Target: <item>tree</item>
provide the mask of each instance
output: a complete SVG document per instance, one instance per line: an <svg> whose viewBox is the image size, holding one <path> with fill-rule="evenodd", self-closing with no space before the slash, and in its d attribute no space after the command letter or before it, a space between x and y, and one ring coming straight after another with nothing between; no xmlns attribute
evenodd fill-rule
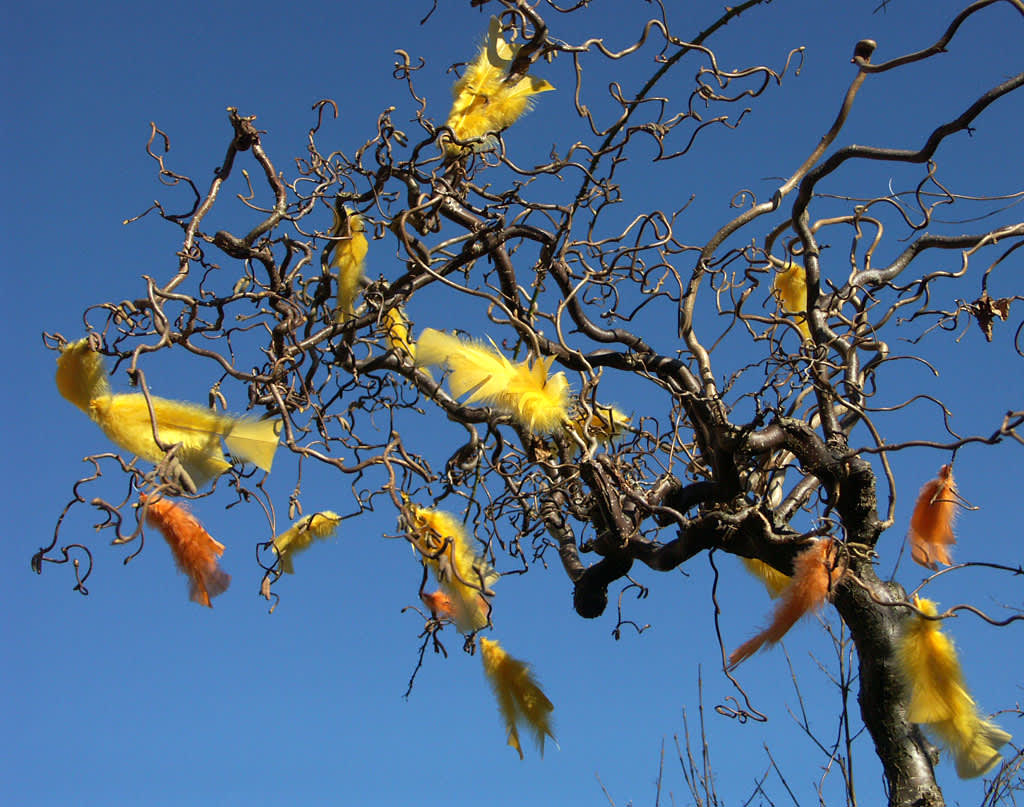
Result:
<svg viewBox="0 0 1024 807"><path fill-rule="evenodd" d="M941 172L945 152L971 147L962 135L1012 99L1024 76L999 77L896 148L838 144L862 90L954 52L961 29L1009 7L1020 24L1020 2L977 3L950 17L942 35L921 49L876 61L875 42L853 42L852 80L833 96L838 111L797 168L755 190L729 189L734 208L705 234L688 231L689 190L681 187L667 208L645 204L642 182L680 184L687 159L706 157L706 143L748 123L741 104L759 102L801 62L802 50L779 50L778 67L722 68L714 41L760 3L751 0L685 32L655 17L631 46L617 51L560 33L573 15L511 1L494 7L512 47L483 54L502 77L495 87L469 89L456 116L418 91L420 62L400 51L395 76L406 86L414 126L383 110L374 134L353 151L321 146L321 132L338 110L331 100L318 103L306 153L290 175L270 156L255 117L231 108L229 148L209 187L167 166L168 136L154 126L149 148L163 182L191 190L184 209L160 202L148 211L183 230L176 275L147 278L144 295L90 307L85 316L96 348L140 390L163 460L153 465L106 453L95 456L95 478L130 477L117 496L86 494L94 480L77 484L72 505L98 506L119 541L143 548L137 494L201 499L231 490L239 504L264 503L271 536L284 531L260 474L238 464L211 485L196 477L186 441L160 440L155 365L163 353L187 353L215 382L209 398L225 409L248 407L282 421L282 443L299 459L287 520L319 512L305 501L304 479L323 472L341 476L352 491L340 528L349 532L362 514L387 508L402 516L417 546L415 505L455 512L478 539L478 552L508 570L558 562L577 613L590 620L606 613L611 586L629 591L636 568L672 572L706 553L739 555L791 575L801 554L831 536L829 596L855 649L859 712L882 761L891 804L943 803L934 775L934 746L906 715L906 690L894 663L905 624L921 611L898 582L876 574L877 557L894 558L903 533L895 517L896 492L912 497L924 479L898 480L889 457L931 447L937 469L962 448L1020 439L1021 410L964 434L899 421L929 400L945 415L940 384L904 396L890 369L953 349L946 335L978 324L987 338L1020 347L1020 331L1004 326L1019 298L1002 276L1018 257L1024 226L1013 218L1018 194L957 191ZM509 361L567 376L574 398L552 427L538 427L505 389L473 402L475 380L453 389L450 353L416 364L417 341L427 327L489 338ZM578 83L535 98L539 111L502 132L459 128L465 115L497 106L493 98L571 60ZM538 125L545 106L574 99L578 125L546 155L516 156L519 131ZM659 60L637 89L615 86L605 95L599 81L658 40ZM33 565L75 559L80 588L88 576L94 552L58 532ZM338 269L359 242L359 214L367 238L367 270L353 299L339 292ZM272 602L288 595L278 554L264 538L262 592ZM235 227L210 226L233 181L249 217ZM418 434L427 423L450 443L443 457L421 449ZM483 576L454 573L463 585L500 611ZM450 644L443 619L433 619L420 652ZM989 623L1013 622L966 602L939 612L948 616L966 609ZM428 566L445 559L448 543L417 545ZM854 801L848 749L833 750ZM907 190L884 186L885 171L897 171ZM401 333L403 309L415 312L411 338ZM758 709L746 700L737 712L758 719ZM743 698L742 668L731 675ZM697 74L679 91L685 69ZM722 662L738 641L726 639ZM1011 391L1004 406L1020 410Z"/></svg>

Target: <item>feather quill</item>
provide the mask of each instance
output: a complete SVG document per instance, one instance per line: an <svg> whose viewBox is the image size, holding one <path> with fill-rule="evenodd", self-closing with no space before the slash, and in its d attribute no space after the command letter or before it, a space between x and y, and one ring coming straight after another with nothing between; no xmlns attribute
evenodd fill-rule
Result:
<svg viewBox="0 0 1024 807"><path fill-rule="evenodd" d="M232 455L243 461L251 462L269 473L278 442L281 421L231 417L197 405L150 396L160 441L170 445L182 443L178 458L198 486L231 467L224 459L220 441L222 437ZM126 451L152 462L162 461L164 454L153 438L153 428L145 397L140 393L101 396L90 401L90 413L110 440Z"/></svg>
<svg viewBox="0 0 1024 807"><path fill-rule="evenodd" d="M336 271L338 285L335 315L335 321L339 323L347 322L354 317L354 302L360 288L364 272L365 259L368 251L368 242L365 235L365 223L362 217L337 203L334 210L334 220L330 234L340 240L334 241L331 268Z"/></svg>
<svg viewBox="0 0 1024 807"><path fill-rule="evenodd" d="M780 302L784 311L796 317L795 321L798 329L805 340L811 340L811 333L806 319L807 307L807 296L806 273L803 266L791 261L783 270L775 273L772 288L773 293Z"/></svg>
<svg viewBox="0 0 1024 807"><path fill-rule="evenodd" d="M913 510L908 536L911 546L913 561L932 570L938 570L938 564L951 565L952 561L949 547L956 542L953 529L953 524L956 511L956 486L953 478L951 465L945 464L940 469L937 477L929 481L921 488Z"/></svg>
<svg viewBox="0 0 1024 807"><path fill-rule="evenodd" d="M548 376L553 357L541 358L531 363L526 361L513 364L497 349L472 340L466 340L427 327L421 333L417 345L417 361L419 365L445 366L449 369L448 384L453 396L457 398L467 395L466 404L481 401L509 414L528 430L536 434L549 433L568 421L569 387L563 372Z"/></svg>
<svg viewBox="0 0 1024 807"><path fill-rule="evenodd" d="M794 563L794 574L775 609L772 621L766 628L736 649L730 656L728 665L731 669L756 652L767 643L773 644L779 642L790 628L807 613L822 606L844 571L839 560L838 544L832 539L822 539L798 555Z"/></svg>
<svg viewBox="0 0 1024 807"><path fill-rule="evenodd" d="M555 89L549 82L526 74L511 82L508 72L520 47L509 43L501 36L499 20L492 16L485 45L480 49L476 58L453 87L454 100L447 122L455 137L461 141L484 138L490 133L503 131L517 121L532 105L533 96ZM449 157L457 157L467 150L449 141L444 146ZM486 140L476 149L486 149L490 145Z"/></svg>
<svg viewBox="0 0 1024 807"><path fill-rule="evenodd" d="M941 631L941 620L926 618L938 615L937 606L933 601L915 597L915 605L925 616L914 614L905 621L897 653L901 674L908 692L907 717L910 721L926 725L947 748L954 759L958 775L962 778L974 778L991 770L1001 759L998 749L1012 738L1009 734L982 718L973 699L967 691L962 671L953 642Z"/></svg>
<svg viewBox="0 0 1024 807"><path fill-rule="evenodd" d="M227 590L232 577L220 569L218 561L224 550L224 545L212 538L195 517L182 505L165 498L154 499L142 493L139 498L140 503L146 506L146 522L160 531L169 545L178 569L190 578L190 600L211 608L211 599Z"/></svg>
<svg viewBox="0 0 1024 807"><path fill-rule="evenodd" d="M340 516L330 511L321 511L299 520L283 533L272 540L281 564L282 572L289 574L294 574L294 555L304 551L309 548L316 539L325 539L334 535L341 520Z"/></svg>
<svg viewBox="0 0 1024 807"><path fill-rule="evenodd" d="M760 559L742 557L741 560L746 569L753 575L761 580L773 599L780 597L791 582L791 578Z"/></svg>
<svg viewBox="0 0 1024 807"><path fill-rule="evenodd" d="M410 538L426 564L432 569L444 592L450 599L456 626L461 632L468 633L486 627L490 621L490 598L494 596L491 587L500 577L490 564L473 550L462 524L453 516L447 512L408 505L408 522Z"/></svg>
<svg viewBox="0 0 1024 807"><path fill-rule="evenodd" d="M110 395L109 383L102 356L92 349L87 338L65 344L57 360L56 383L60 394L66 399L91 416L90 403L94 398Z"/></svg>
<svg viewBox="0 0 1024 807"><path fill-rule="evenodd" d="M508 732L508 744L518 752L520 759L524 758L519 735L519 726L524 723L533 736L543 757L545 737L554 737L551 724L552 704L541 689L530 671L529 665L508 655L496 640L480 637L481 653L485 674L496 696L501 714Z"/></svg>

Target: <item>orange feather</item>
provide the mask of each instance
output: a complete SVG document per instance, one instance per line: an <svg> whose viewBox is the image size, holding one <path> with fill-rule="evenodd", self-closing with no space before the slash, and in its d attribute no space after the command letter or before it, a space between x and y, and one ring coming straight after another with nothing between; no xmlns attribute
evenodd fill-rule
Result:
<svg viewBox="0 0 1024 807"><path fill-rule="evenodd" d="M139 502L147 505L146 522L161 532L169 545L178 568L190 578L190 600L211 608L211 599L227 590L231 577L219 568L218 559L223 553L225 546L213 539L200 523L184 506L167 499L152 499L141 493Z"/></svg>
<svg viewBox="0 0 1024 807"><path fill-rule="evenodd" d="M938 476L925 484L920 491L912 515L908 537L911 545L912 557L915 562L932 570L937 570L939 562L947 566L953 564L948 547L956 542L953 530L953 522L956 510L956 488L950 463L940 467Z"/></svg>
<svg viewBox="0 0 1024 807"><path fill-rule="evenodd" d="M795 569L791 582L782 594L771 622L766 628L736 649L729 657L729 669L733 668L760 649L766 643L776 644L797 621L810 611L819 608L824 604L842 573L837 543L831 538L820 540L797 556L794 563Z"/></svg>
<svg viewBox="0 0 1024 807"><path fill-rule="evenodd" d="M454 621L456 617L456 611L455 606L451 598L441 590L431 592L422 592L420 595L421 600L431 612L432 617L436 619L444 617Z"/></svg>

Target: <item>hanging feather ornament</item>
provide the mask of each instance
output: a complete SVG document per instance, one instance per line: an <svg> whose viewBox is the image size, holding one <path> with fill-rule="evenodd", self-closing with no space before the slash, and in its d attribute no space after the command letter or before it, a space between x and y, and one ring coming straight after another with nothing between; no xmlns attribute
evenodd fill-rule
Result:
<svg viewBox="0 0 1024 807"><path fill-rule="evenodd" d="M322 540L333 536L342 520L340 516L330 511L322 511L300 519L287 530L272 540L280 561L282 573L294 574L294 556L306 550L318 539Z"/></svg>
<svg viewBox="0 0 1024 807"><path fill-rule="evenodd" d="M56 383L60 394L66 399L91 416L90 402L96 398L110 395L109 383L102 356L91 347L88 338L65 344L57 360Z"/></svg>
<svg viewBox="0 0 1024 807"><path fill-rule="evenodd" d="M951 565L952 561L949 547L956 543L953 526L958 498L950 464L945 464L940 469L937 477L929 481L921 488L913 510L908 536L914 561L921 565L934 571L939 568L938 564Z"/></svg>
<svg viewBox="0 0 1024 807"><path fill-rule="evenodd" d="M337 239L333 244L331 267L337 274L338 287L335 314L335 321L343 324L354 317L354 302L361 286L368 247L368 242L365 233L365 223L361 216L344 207L339 199L335 204L331 235Z"/></svg>
<svg viewBox="0 0 1024 807"><path fill-rule="evenodd" d="M806 316L807 310L807 296L806 273L803 266L794 262L790 261L783 270L776 272L773 280L772 289L774 295L780 302L784 311L789 314L794 315L797 327L805 340L811 340L811 335Z"/></svg>
<svg viewBox="0 0 1024 807"><path fill-rule="evenodd" d="M551 713L554 707L541 689L531 673L529 665L508 655L496 640L481 637L480 642L481 655L485 674L496 696L501 714L508 732L508 744L518 752L520 759L524 758L519 735L519 725L524 724L533 736L543 757L546 736L554 739L551 723Z"/></svg>
<svg viewBox="0 0 1024 807"><path fill-rule="evenodd" d="M231 577L220 569L218 560L225 549L224 545L213 539L196 518L182 505L165 498L153 498L142 493L139 498L140 505L146 508L146 523L158 529L168 543L178 569L190 578L190 600L211 608L211 599L227 590Z"/></svg>

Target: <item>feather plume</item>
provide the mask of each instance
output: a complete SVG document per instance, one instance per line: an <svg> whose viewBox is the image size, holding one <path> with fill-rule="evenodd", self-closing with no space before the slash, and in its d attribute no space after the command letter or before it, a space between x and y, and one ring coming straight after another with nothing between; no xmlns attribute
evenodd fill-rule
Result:
<svg viewBox="0 0 1024 807"><path fill-rule="evenodd" d="M340 516L330 511L321 511L299 520L283 533L272 540L281 563L281 570L289 575L294 573L293 559L295 555L309 548L316 539L325 539L334 535L341 520Z"/></svg>
<svg viewBox="0 0 1024 807"><path fill-rule="evenodd" d="M481 401L511 415L529 431L539 434L549 433L568 420L569 387L563 372L548 376L553 357L539 359L531 363L525 361L514 364L495 348L428 328L422 331L417 346L417 361L419 365L447 366L450 371L448 384L453 396L459 398L468 393L465 404Z"/></svg>
<svg viewBox="0 0 1024 807"><path fill-rule="evenodd" d="M940 468L938 476L925 484L921 489L914 507L908 535L914 561L932 570L938 570L938 564L952 565L949 547L956 543L953 528L953 523L956 511L956 486L953 478L951 465L945 464Z"/></svg>
<svg viewBox="0 0 1024 807"><path fill-rule="evenodd" d="M384 331L386 346L400 356L405 356L415 361L415 347L410 338L408 318L400 306L396 306L387 310L383 316L381 324Z"/></svg>
<svg viewBox="0 0 1024 807"><path fill-rule="evenodd" d="M433 618L436 619L446 618L455 621L455 607L450 597L442 591L438 590L433 592L421 592L420 595L421 600L430 611Z"/></svg>
<svg viewBox="0 0 1024 807"><path fill-rule="evenodd" d="M169 545L178 569L190 578L190 600L211 608L211 599L227 590L232 577L220 569L218 560L226 547L210 536L197 519L182 505L165 498L154 499L141 493L139 500L141 504L146 506L146 522L160 531Z"/></svg>
<svg viewBox="0 0 1024 807"><path fill-rule="evenodd" d="M531 107L533 95L555 89L548 81L528 75L522 76L512 82L508 72L520 47L509 43L501 36L499 20L492 16L486 42L464 74L453 87L454 101L446 123L459 141L483 138L494 132L499 132L509 127ZM444 146L449 157L458 157L465 149L449 141ZM486 139L477 149L485 149L490 146Z"/></svg>
<svg viewBox="0 0 1024 807"><path fill-rule="evenodd" d="M182 443L178 458L198 486L222 473L231 466L224 460L220 442L222 437L232 455L243 461L251 462L266 471L270 471L278 440L280 421L230 417L197 405L150 396L160 440L169 445ZM160 462L164 455L153 438L153 428L145 397L139 393L101 396L90 401L90 412L109 439L121 448L151 462Z"/></svg>
<svg viewBox="0 0 1024 807"><path fill-rule="evenodd" d="M365 223L360 215L342 206L339 201L335 206L331 235L339 239L333 243L332 261L330 265L337 273L338 288L335 315L335 321L339 323L347 322L354 317L354 301L360 289L368 247L368 242L365 235Z"/></svg>
<svg viewBox="0 0 1024 807"><path fill-rule="evenodd" d="M109 383L102 356L92 349L87 338L65 344L57 360L56 383L60 394L66 399L91 416L90 401L95 398L110 395Z"/></svg>
<svg viewBox="0 0 1024 807"><path fill-rule="evenodd" d="M533 735L543 757L545 737L554 737L551 725L552 704L540 688L530 671L529 665L508 655L496 640L480 637L481 653L485 674L496 696L501 714L508 732L508 744L517 751L521 759L524 757L519 736L519 727L523 722Z"/></svg>
<svg viewBox="0 0 1024 807"><path fill-rule="evenodd" d="M753 575L761 580L773 599L778 598L787 588L792 578L763 561L755 558L742 557L741 560L746 569Z"/></svg>
<svg viewBox="0 0 1024 807"><path fill-rule="evenodd" d="M784 311L789 314L796 315L795 321L798 329L806 341L811 339L810 330L806 319L807 307L807 297L806 274L804 267L791 261L783 270L775 273L772 287L773 293L780 302Z"/></svg>
<svg viewBox="0 0 1024 807"><path fill-rule="evenodd" d="M915 596L915 605L924 615L914 614L906 620L898 646L897 657L904 682L908 691L907 718L912 722L924 724L947 747L955 762L958 775L962 778L973 778L987 772L1001 760L998 749L1012 738L1009 734L982 718L973 699L966 688L962 671L953 642L941 631L941 620L927 618L938 614L935 602Z"/></svg>
<svg viewBox="0 0 1024 807"><path fill-rule="evenodd" d="M588 416L581 405L577 404L572 413L568 426L585 441L589 438L595 438L599 444L610 444L630 424L631 418L614 406L607 406L600 404L595 405Z"/></svg>
<svg viewBox="0 0 1024 807"><path fill-rule="evenodd" d="M733 668L760 649L766 643L776 644L796 622L810 611L823 605L845 569L841 565L837 543L832 539L822 539L798 555L794 563L794 574L775 609L772 621L766 628L736 649L729 658L729 669Z"/></svg>
<svg viewBox="0 0 1024 807"><path fill-rule="evenodd" d="M491 587L500 577L490 564L473 550L462 524L453 516L446 512L409 505L409 533L413 543L425 562L434 572L442 588L450 599L457 628L462 632L467 633L483 628L490 623L490 598L494 596Z"/></svg>

